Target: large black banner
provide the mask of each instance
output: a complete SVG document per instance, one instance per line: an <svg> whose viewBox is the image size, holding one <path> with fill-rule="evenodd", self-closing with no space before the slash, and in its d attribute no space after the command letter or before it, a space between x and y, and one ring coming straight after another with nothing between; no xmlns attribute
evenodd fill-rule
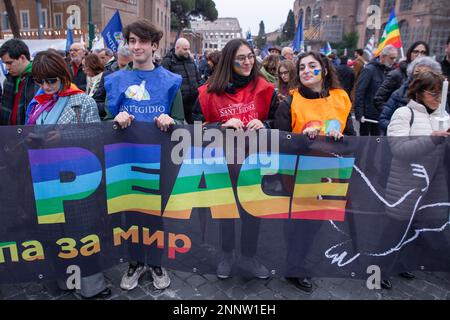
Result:
<svg viewBox="0 0 450 320"><path fill-rule="evenodd" d="M178 127L166 133L161 132L152 124L135 123L124 131L109 123L95 125L69 126L0 127L0 283L8 283L66 278L68 266L79 266L84 277L126 261L138 261L184 271L214 274L221 258L232 258L232 274L248 275L255 259L267 267L273 276L294 276L367 278L368 266L378 266L385 277L405 270L450 271L450 250L447 140L443 138L421 137L394 138L347 137L337 142L325 136L312 141L304 136L269 130L247 133L192 126Z"/></svg>

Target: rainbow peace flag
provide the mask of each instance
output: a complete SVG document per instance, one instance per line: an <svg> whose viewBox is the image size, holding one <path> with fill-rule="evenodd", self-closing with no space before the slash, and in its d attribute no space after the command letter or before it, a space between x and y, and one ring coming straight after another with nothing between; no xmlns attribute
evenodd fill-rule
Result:
<svg viewBox="0 0 450 320"><path fill-rule="evenodd" d="M398 49L402 48L402 44L398 22L395 12L395 8L393 8L390 15L389 19L384 31L375 55L376 57L380 55L385 46L392 45Z"/></svg>

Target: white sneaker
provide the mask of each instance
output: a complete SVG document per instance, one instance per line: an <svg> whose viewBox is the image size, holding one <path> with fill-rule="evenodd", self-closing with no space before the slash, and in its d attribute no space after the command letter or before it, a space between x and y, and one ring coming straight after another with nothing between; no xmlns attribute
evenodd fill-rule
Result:
<svg viewBox="0 0 450 320"><path fill-rule="evenodd" d="M139 279L147 270L146 266L142 265L138 265L130 264L128 269L126 273L122 277L120 285L121 289L129 291L130 290L132 290L137 287Z"/></svg>
<svg viewBox="0 0 450 320"><path fill-rule="evenodd" d="M170 286L171 281L166 269L165 269L161 267L150 267L151 274L153 278L153 284L156 289L161 290L165 289L166 288Z"/></svg>

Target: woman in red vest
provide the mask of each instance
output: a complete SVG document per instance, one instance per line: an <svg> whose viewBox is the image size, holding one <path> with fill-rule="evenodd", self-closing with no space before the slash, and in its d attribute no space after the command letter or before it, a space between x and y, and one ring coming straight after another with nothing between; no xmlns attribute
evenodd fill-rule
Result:
<svg viewBox="0 0 450 320"><path fill-rule="evenodd" d="M219 123L226 128L256 130L270 127L268 120L273 118L277 104L274 86L265 80L258 69L254 52L246 41L241 39L235 39L228 42L224 48L221 57L213 75L204 86L200 87L198 100L194 107L193 114L194 120L209 123Z"/></svg>
<svg viewBox="0 0 450 320"><path fill-rule="evenodd" d="M273 84L268 83L260 73L256 61L256 57L253 50L245 40L235 39L228 42L224 48L218 64L215 69L214 73L203 86L199 88L199 96L193 110L193 121L200 121L206 124L218 124L225 128L232 128L238 130L258 130L264 128L270 128L269 120L273 119L277 104L277 97ZM234 252L236 239L234 221L220 221L221 235L222 256L217 267L217 276L222 279L230 277L233 265L238 264L240 268L250 272L255 278L266 279L271 275L268 270L256 257L257 246L260 224L260 220L247 214L241 214L242 227L240 243L242 259L237 259Z"/></svg>

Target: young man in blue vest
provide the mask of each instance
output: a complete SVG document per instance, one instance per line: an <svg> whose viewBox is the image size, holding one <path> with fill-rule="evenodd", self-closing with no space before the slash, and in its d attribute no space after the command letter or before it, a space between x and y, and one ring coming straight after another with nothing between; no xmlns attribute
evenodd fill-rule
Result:
<svg viewBox="0 0 450 320"><path fill-rule="evenodd" d="M105 88L107 92L107 110L114 117L114 121L118 123L123 130L128 127L135 121L155 123L163 131L167 131L171 125L184 124L184 112L180 88L182 81L181 76L172 73L157 65L153 62L154 54L164 33L144 19L132 23L124 28L123 33L125 39L133 56L133 67L128 70L117 71L105 78ZM138 284L138 279L148 270L143 262L131 262L121 281L121 288L125 290L133 290ZM158 266L149 266L155 288L164 289L170 285L170 279L166 270Z"/></svg>

